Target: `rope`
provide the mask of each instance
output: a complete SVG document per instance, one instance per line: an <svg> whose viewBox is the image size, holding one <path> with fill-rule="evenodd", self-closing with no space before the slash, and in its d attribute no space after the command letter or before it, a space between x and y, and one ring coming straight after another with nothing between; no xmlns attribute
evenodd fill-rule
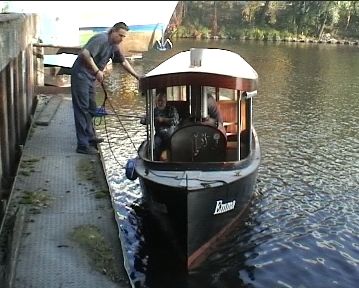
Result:
<svg viewBox="0 0 359 288"><path fill-rule="evenodd" d="M103 102L100 107L100 110L106 111L105 106L106 108L106 102L109 103L109 104L111 108L118 120L121 126L125 132L128 138L136 151L137 151L137 149L132 139L127 130L123 124L120 118L120 116L136 118L141 119L141 117L132 115L123 115L116 113L114 107L109 99L106 89L102 81L101 85L105 95L104 98ZM93 126L97 126L102 124L102 120L104 120L104 124L105 132L106 133L109 146L110 150L114 157L116 162L120 165L120 163L117 159L113 150L112 149L109 137L106 120L106 114L105 112L102 116L98 117L94 117L93 122ZM101 120L97 121L96 122L96 118L98 118Z"/></svg>

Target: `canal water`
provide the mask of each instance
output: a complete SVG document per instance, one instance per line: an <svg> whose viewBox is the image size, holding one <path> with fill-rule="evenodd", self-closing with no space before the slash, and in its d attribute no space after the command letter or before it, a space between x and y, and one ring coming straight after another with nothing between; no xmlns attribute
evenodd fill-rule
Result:
<svg viewBox="0 0 359 288"><path fill-rule="evenodd" d="M356 287L359 278L359 47L350 45L227 41L203 41L182 40L175 42L172 50L163 52L155 51L147 52L142 60L137 60L132 64L139 73L146 73L164 60L181 50L186 50L192 47L215 47L236 51L259 73L258 97L254 99L254 124L260 140L262 155L256 190L256 195L246 217L233 234L221 244L202 266L187 276L178 267L175 254L161 237L150 217L141 207L141 194L138 180L132 181L126 179L124 167L128 159L136 156L136 150L146 133L137 117L144 114L144 98L138 94L137 81L114 65L106 81L106 89L111 101L106 103L106 110L115 109L117 116L113 115L97 121L97 132L108 139L101 147L104 154L104 162L121 237L127 270L133 287L187 287L200 288L219 287L234 288L247 287L266 288L270 287L321 288L334 287L347 288ZM103 100L103 92L99 88L98 101Z"/></svg>

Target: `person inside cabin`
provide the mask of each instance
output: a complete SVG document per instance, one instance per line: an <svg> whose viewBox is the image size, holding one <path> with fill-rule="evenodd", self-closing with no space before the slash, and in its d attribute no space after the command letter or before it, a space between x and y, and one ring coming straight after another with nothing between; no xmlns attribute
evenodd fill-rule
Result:
<svg viewBox="0 0 359 288"><path fill-rule="evenodd" d="M162 152L168 148L170 144L170 138L179 122L179 115L176 107L167 104L167 96L165 91L162 90L157 93L156 100L156 106L154 110L155 130L155 135L154 142L155 146L154 151L154 160L163 160L167 157L165 155L161 156Z"/></svg>
<svg viewBox="0 0 359 288"><path fill-rule="evenodd" d="M216 126L224 135L226 135L226 131L223 125L223 117L220 110L218 105L214 97L211 93L208 93L207 96L208 117L204 123Z"/></svg>
<svg viewBox="0 0 359 288"><path fill-rule="evenodd" d="M122 53L120 44L126 36L129 29L127 25L123 22L117 22L108 32L96 34L90 38L79 54L72 67L71 74L71 90L77 141L77 148L75 152L85 154L97 154L98 152L96 148L98 143L100 143L105 139L96 137L92 123L92 119L96 114L96 108L95 93L96 81L103 83L104 77L104 69L111 58L114 63L120 63L126 71L138 80L140 77L139 75L125 58Z"/></svg>

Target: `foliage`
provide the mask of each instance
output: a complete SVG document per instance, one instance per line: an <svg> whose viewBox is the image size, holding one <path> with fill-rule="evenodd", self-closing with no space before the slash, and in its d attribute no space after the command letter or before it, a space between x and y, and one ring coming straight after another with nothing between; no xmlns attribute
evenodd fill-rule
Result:
<svg viewBox="0 0 359 288"><path fill-rule="evenodd" d="M79 244L84 250L87 254L90 259L92 264L96 270L108 276L113 281L117 282L121 279L120 274L116 267L115 260L112 250L105 238L101 233L101 230L97 227L93 225L84 225L75 227L70 236L72 240Z"/></svg>
<svg viewBox="0 0 359 288"><path fill-rule="evenodd" d="M341 36L358 38L359 34L359 1L181 1L182 5L183 17L182 21L177 21L177 26L172 36L181 37L210 38L210 37L229 38L272 39L291 37L300 38L308 37L321 39L325 35L331 35L331 37L339 37Z"/></svg>
<svg viewBox="0 0 359 288"><path fill-rule="evenodd" d="M10 1L0 1L0 13L7 13L9 8L9 4L8 2Z"/></svg>
<svg viewBox="0 0 359 288"><path fill-rule="evenodd" d="M80 46L83 47L88 41L91 37L95 35L95 32L88 31L82 32L80 30Z"/></svg>

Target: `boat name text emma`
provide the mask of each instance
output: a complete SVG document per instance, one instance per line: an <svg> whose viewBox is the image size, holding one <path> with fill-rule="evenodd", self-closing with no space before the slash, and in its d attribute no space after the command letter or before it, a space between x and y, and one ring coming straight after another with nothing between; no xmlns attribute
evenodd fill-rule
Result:
<svg viewBox="0 0 359 288"><path fill-rule="evenodd" d="M216 203L216 207L215 210L214 215L224 213L234 209L236 202L234 199L233 201L223 204L222 205L222 200L218 200Z"/></svg>

